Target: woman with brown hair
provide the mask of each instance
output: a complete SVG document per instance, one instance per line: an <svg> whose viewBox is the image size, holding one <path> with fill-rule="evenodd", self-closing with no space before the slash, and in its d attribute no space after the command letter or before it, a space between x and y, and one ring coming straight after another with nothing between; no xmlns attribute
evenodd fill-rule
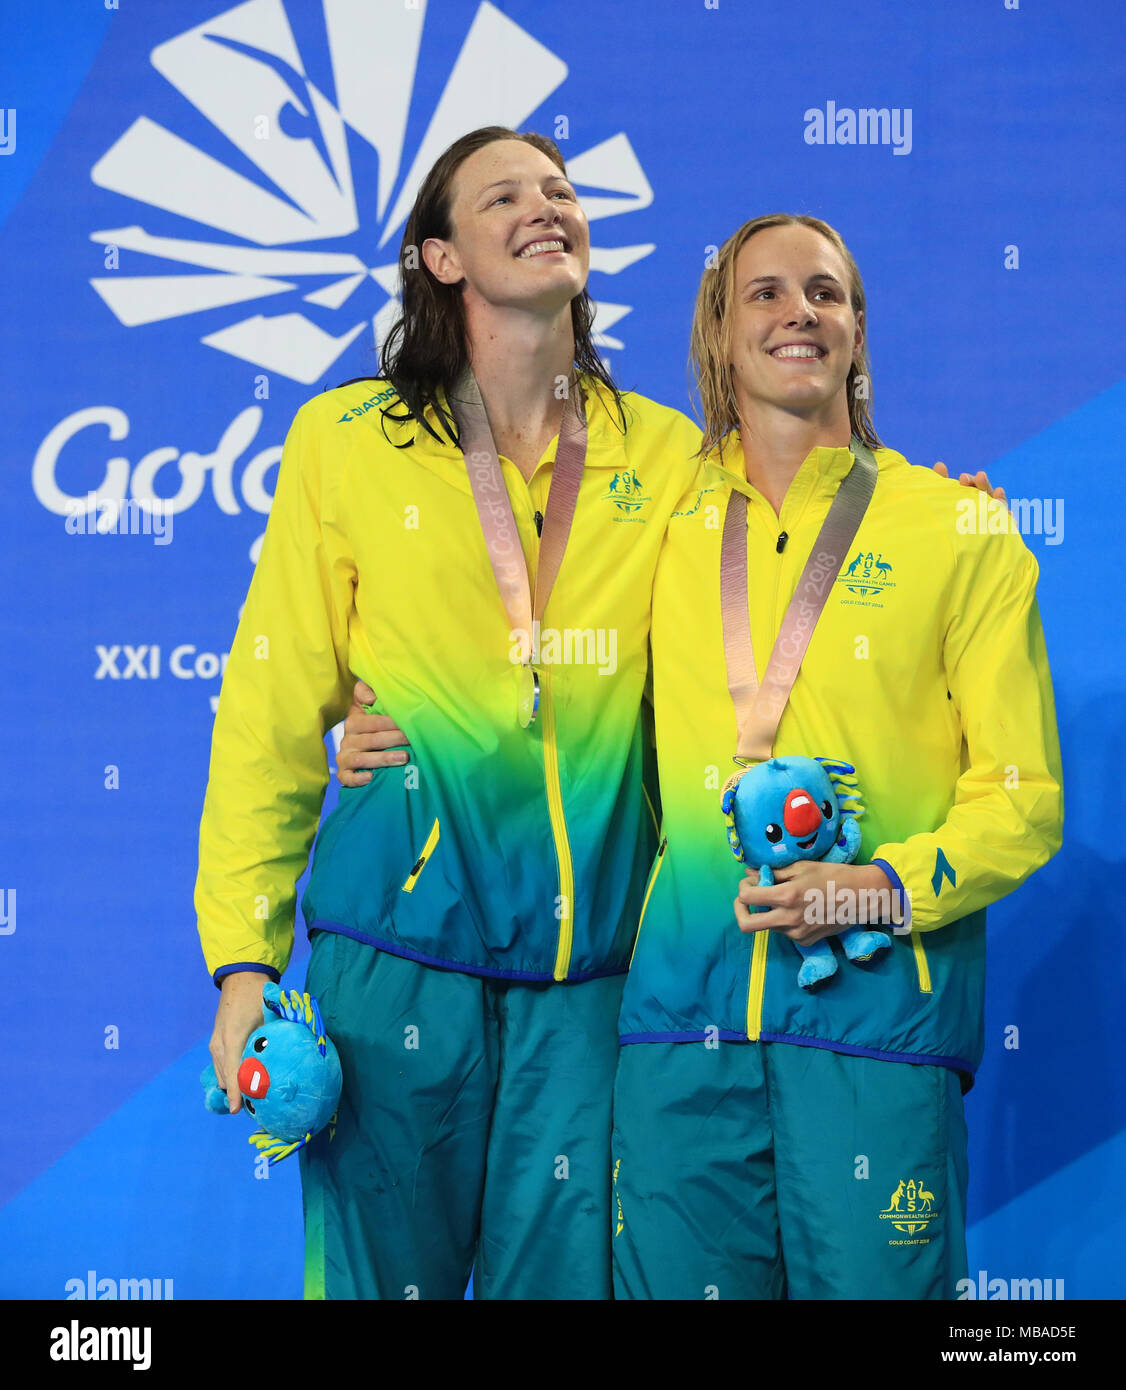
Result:
<svg viewBox="0 0 1126 1390"><path fill-rule="evenodd" d="M614 387L593 346L587 222L554 143L493 126L462 137L441 157L421 187L400 248L403 316L382 349L382 379L353 381L303 404L287 437L267 533L222 683L202 825L196 902L207 965L222 992L211 1048L221 1086L233 1080L248 1032L260 1019L263 975L278 979L292 952L295 883L305 867L326 787L323 735L347 711L354 673L379 692L381 713L410 732L410 761L363 786L345 790L321 830L302 907L313 945L307 981L342 1060L343 1092L336 1121L301 1150L308 1298L462 1298L472 1269L476 1296L490 1298L609 1298L610 1109L618 1006L656 831L643 791L642 709L653 567L667 520L687 481L699 431L679 413Z"/></svg>

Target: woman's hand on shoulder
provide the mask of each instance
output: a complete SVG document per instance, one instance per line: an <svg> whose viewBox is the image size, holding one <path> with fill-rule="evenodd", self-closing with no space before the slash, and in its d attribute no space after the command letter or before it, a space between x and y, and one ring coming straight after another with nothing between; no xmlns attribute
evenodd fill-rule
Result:
<svg viewBox="0 0 1126 1390"><path fill-rule="evenodd" d="M1003 487L993 487L985 471L981 470L975 476L965 472L960 474L958 480L962 485L979 489L988 493L996 500L1007 501L1006 494ZM945 464L940 461L933 464L933 470L946 479L950 476Z"/></svg>

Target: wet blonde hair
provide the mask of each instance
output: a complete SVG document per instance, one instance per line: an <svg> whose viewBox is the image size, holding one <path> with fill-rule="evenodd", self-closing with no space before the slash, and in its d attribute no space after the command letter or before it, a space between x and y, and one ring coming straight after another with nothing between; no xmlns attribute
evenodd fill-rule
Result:
<svg viewBox="0 0 1126 1390"><path fill-rule="evenodd" d="M860 273L840 234L822 219L806 215L775 213L752 219L739 228L720 248L714 265L705 270L698 292L691 334L690 361L696 380L704 433L700 455L721 447L731 431L739 428L731 362L732 335L729 310L734 297L735 264L742 248L755 233L774 226L797 225L809 227L824 236L841 256L850 277L850 303L858 322L865 313L866 301ZM846 384L851 432L871 448L882 447L871 418L871 379L865 320L864 343L860 358L851 365ZM863 377L867 394L858 394L857 381Z"/></svg>

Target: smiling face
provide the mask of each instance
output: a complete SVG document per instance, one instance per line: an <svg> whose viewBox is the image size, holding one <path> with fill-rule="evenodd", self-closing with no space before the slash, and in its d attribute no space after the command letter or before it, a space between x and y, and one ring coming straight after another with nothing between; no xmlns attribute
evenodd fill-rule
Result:
<svg viewBox="0 0 1126 1390"><path fill-rule="evenodd" d="M451 237L447 240L432 238L423 243L422 253L428 267L441 282L453 285L463 281L467 312L480 305L554 313L566 307L585 288L589 267L589 235L587 221L569 181L547 154L520 140L496 140L469 155L456 170L451 189Z"/></svg>
<svg viewBox="0 0 1126 1390"><path fill-rule="evenodd" d="M777 409L825 420L842 412L847 425L848 407L845 387L850 368L862 353L863 332L850 303L850 272L833 244L811 227L791 224L768 227L751 235L736 257L728 322L735 393L740 415L746 421L759 411Z"/></svg>

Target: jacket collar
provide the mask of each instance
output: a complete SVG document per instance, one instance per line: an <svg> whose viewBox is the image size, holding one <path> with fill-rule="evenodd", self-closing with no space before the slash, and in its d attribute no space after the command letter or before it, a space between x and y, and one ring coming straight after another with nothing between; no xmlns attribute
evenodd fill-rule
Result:
<svg viewBox="0 0 1126 1390"><path fill-rule="evenodd" d="M625 467L624 439L612 394L596 379L583 373L581 380L585 392L588 429L588 440L585 467L617 470ZM401 452L414 461L438 473L452 485L467 493L472 491L461 451L448 439L433 407L427 406L423 416L440 437L436 439L415 420L393 427L401 432L400 443L414 435L414 444ZM548 445L539 462L554 461L558 440L557 434ZM439 400L448 409L448 397L439 387Z"/></svg>
<svg viewBox="0 0 1126 1390"><path fill-rule="evenodd" d="M814 488L818 491L835 491L836 487L852 468L856 456L848 446L815 446L802 463L791 486L799 489ZM753 499L761 498L761 494L746 480L743 450L738 431L732 430L725 440L721 459L719 450L713 450L704 461L709 482L722 484L743 493ZM880 450L875 450L874 457L881 468Z"/></svg>

